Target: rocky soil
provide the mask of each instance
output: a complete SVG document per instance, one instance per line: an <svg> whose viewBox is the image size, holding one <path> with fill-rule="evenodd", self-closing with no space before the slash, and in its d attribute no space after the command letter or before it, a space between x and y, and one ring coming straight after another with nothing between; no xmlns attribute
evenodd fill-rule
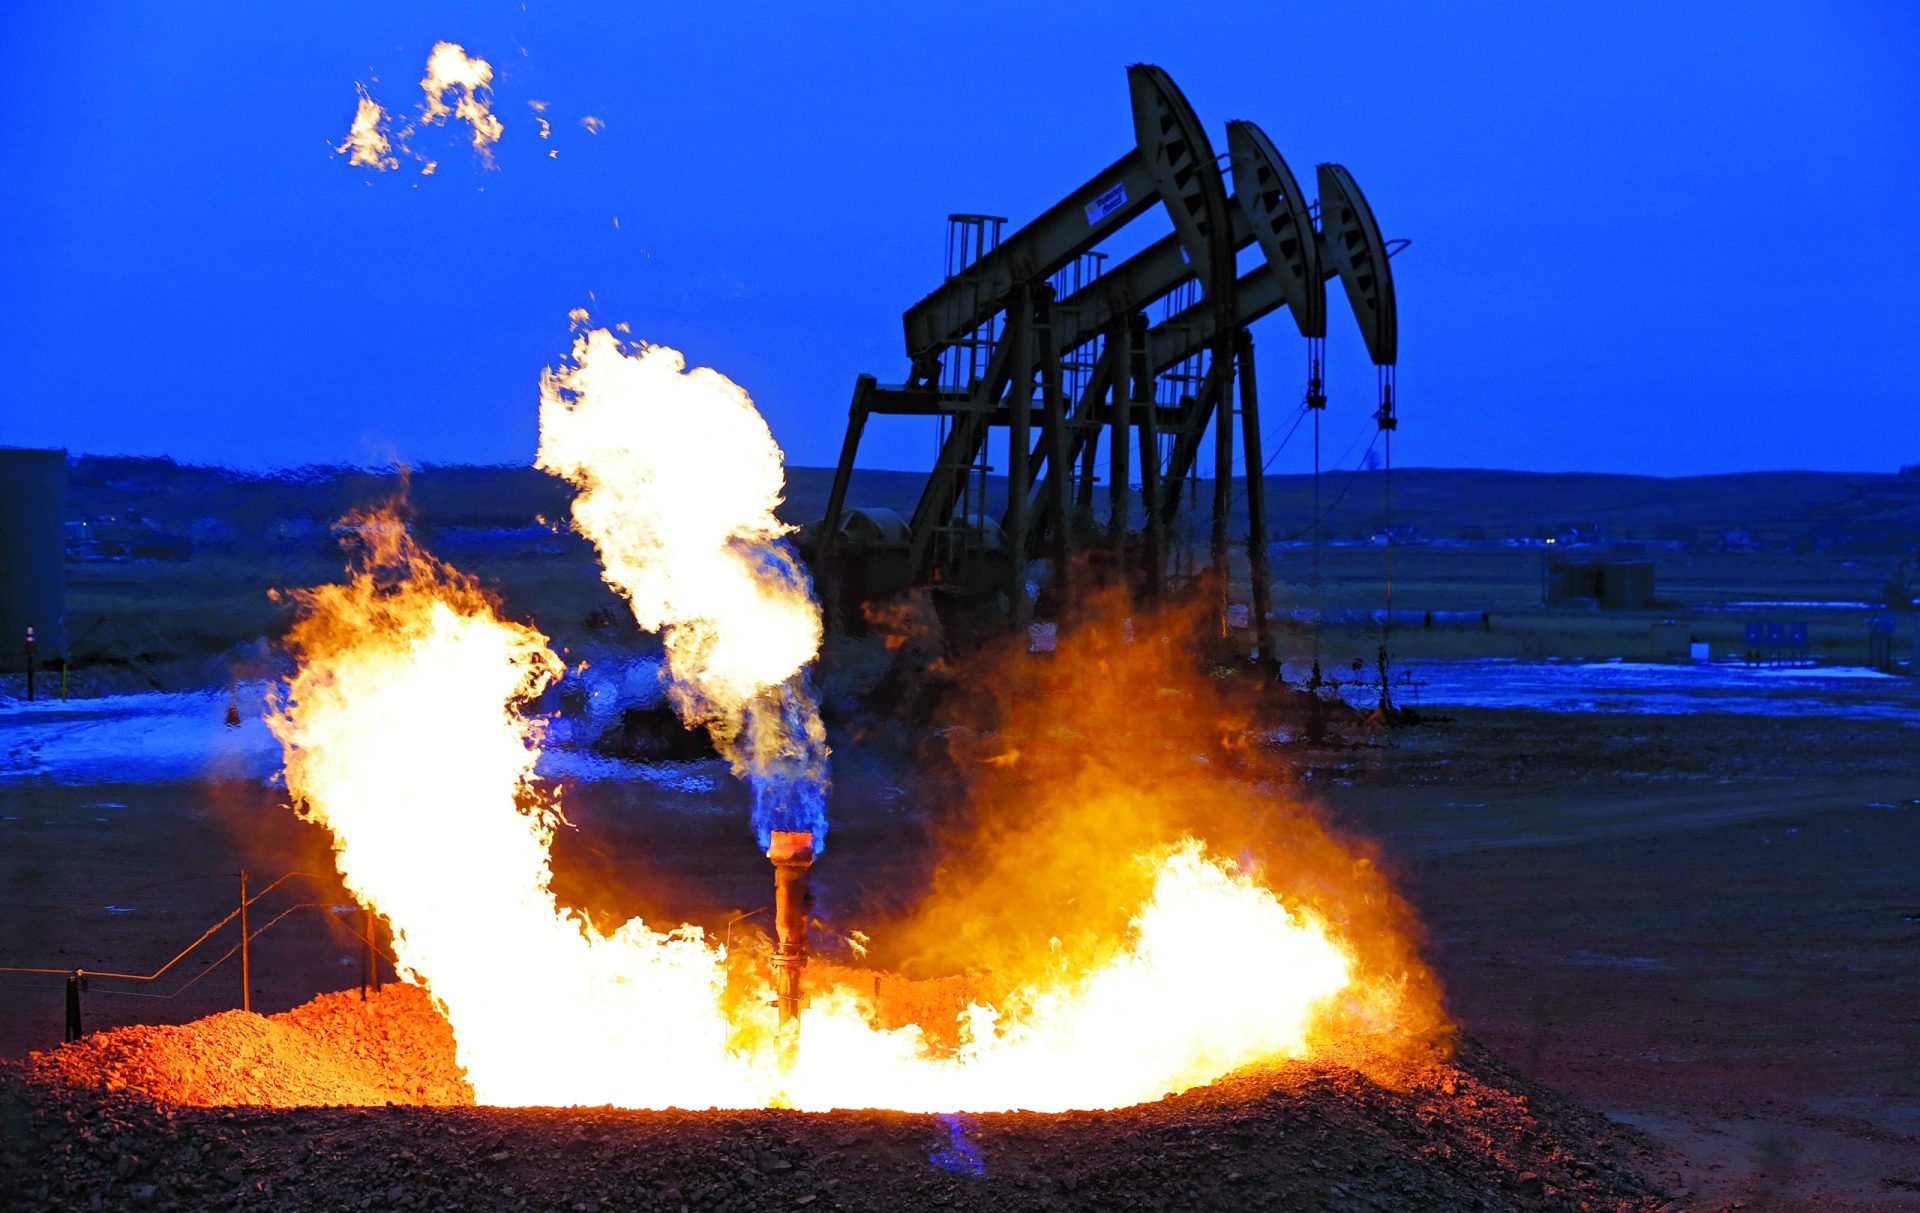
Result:
<svg viewBox="0 0 1920 1213"><path fill-rule="evenodd" d="M228 1010L181 1026L130 1026L91 1034L61 1048L29 1055L26 1068L33 1082L50 1087L131 1093L160 1103L196 1106L243 1105L286 1107L322 1105L473 1104L473 1093L455 1059L451 1029L419 986L391 983L366 1002L356 989L327 994L273 1017Z"/></svg>
<svg viewBox="0 0 1920 1213"><path fill-rule="evenodd" d="M1666 1160L1649 1140L1529 1083L1468 1040L1445 1062L1269 1064L1152 1104L1107 1113L926 1116L868 1110L828 1113L475 1108L459 1073L445 1024L417 989L392 985L366 1005L352 992L324 996L279 1017L227 1012L185 1026L106 1031L0 1070L0 1207L10 1209L511 1210L611 1213L616 1210L1187 1209L1657 1210L1669 1204L1647 1177Z"/></svg>

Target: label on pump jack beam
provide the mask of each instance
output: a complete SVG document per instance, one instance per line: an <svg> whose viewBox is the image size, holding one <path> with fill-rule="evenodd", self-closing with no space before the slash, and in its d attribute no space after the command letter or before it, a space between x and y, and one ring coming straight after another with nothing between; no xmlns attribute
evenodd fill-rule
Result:
<svg viewBox="0 0 1920 1213"><path fill-rule="evenodd" d="M1120 182L1101 194L1084 208L1090 226L1096 224L1125 205L1127 201L1125 183Z"/></svg>

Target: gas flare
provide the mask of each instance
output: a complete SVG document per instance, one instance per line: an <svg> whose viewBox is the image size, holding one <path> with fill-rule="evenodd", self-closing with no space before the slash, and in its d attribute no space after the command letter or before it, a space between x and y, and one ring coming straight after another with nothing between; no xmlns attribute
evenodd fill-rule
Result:
<svg viewBox="0 0 1920 1213"><path fill-rule="evenodd" d="M473 146L487 164L492 164L491 149L504 133L503 123L490 109L493 68L486 59L468 56L460 44L442 41L434 45L430 53L421 85L424 95L421 115L423 123L442 124L450 114L468 122L471 129ZM446 104L446 97L449 92L457 93L453 107Z"/></svg>
<svg viewBox="0 0 1920 1213"><path fill-rule="evenodd" d="M606 580L629 599L641 627L663 634L674 707L689 725L703 725L753 793L755 828L764 851L776 830L811 832L816 852L826 841L827 745L808 671L822 639L822 618L807 575L784 537L791 529L774 516L784 492L783 455L746 391L712 368L687 369L683 355L667 346L624 343L603 327L576 336L571 364L546 370L542 382L538 466L572 482L580 490L572 508L576 527L598 548Z"/></svg>
<svg viewBox="0 0 1920 1213"><path fill-rule="evenodd" d="M491 110L492 65L485 59L467 55L462 45L443 41L433 45L421 84L423 95L418 122L423 125L441 125L452 115L470 124L472 145L487 166L492 167L492 148L504 132L504 124ZM425 165L422 175L432 175L438 165L411 148L409 140L417 131L411 121L389 134L389 115L363 85L355 84L360 97L349 135L336 151L350 154L350 163L383 171L399 167L393 148ZM454 94L452 106L446 101L449 93ZM543 138L548 123L541 119Z"/></svg>
<svg viewBox="0 0 1920 1213"><path fill-rule="evenodd" d="M890 1107L917 1111L1054 1110L1122 1106L1192 1087L1262 1058L1305 1055L1367 990L1356 948L1323 912L1284 900L1243 864L1224 862L1193 837L1107 857L1135 891L1118 909L1122 924L1096 947L1042 948L1005 992L957 1004L947 1022L890 1022L866 981L821 983L800 1015L798 1038L780 1036L765 979L729 974L727 952L693 926L662 932L636 919L607 934L553 895L550 847L559 819L554 794L533 775L543 728L529 704L564 668L539 631L504 619L473 581L418 550L397 518L385 513L351 519L368 549L345 582L294 594L303 612L287 641L298 664L270 718L284 749L287 787L304 815L330 829L346 886L388 920L402 976L425 987L445 1012L479 1102L515 1105Z"/></svg>
<svg viewBox="0 0 1920 1213"><path fill-rule="evenodd" d="M1160 625L1090 607L1080 628L1063 630L1053 660L987 676L975 720L947 722L951 761L991 810L951 838L928 900L893 930L902 960L952 975L904 998L886 997L872 971L831 970L802 998L796 974L806 960L805 875L824 836L827 746L807 672L823 638L820 611L775 511L785 487L781 451L744 390L666 347L624 342L604 327L578 332L569 363L543 374L539 465L578 486L573 518L643 626L662 633L675 708L707 729L754 791L755 827L782 880L774 983L691 925L662 931L636 918L608 933L554 896L551 861L559 794L534 776L544 726L531 704L566 668L536 629L504 619L476 583L421 551L392 512L349 518L365 549L345 582L294 594L303 614L287 639L298 666L270 715L299 811L330 830L346 887L388 919L402 976L423 985L445 1012L474 1092L481 1103L1049 1111L1126 1106L1206 1083L1251 1062L1364 1042L1388 1052L1444 1026L1432 980L1412 948L1412 921L1375 867L1262 776L1237 704L1197 673L1190 645Z"/></svg>
<svg viewBox="0 0 1920 1213"><path fill-rule="evenodd" d="M346 140L334 150L340 153L349 153L351 164L385 171L398 168L399 160L391 154L391 142L387 132L388 117L385 111L371 96L364 85L356 84L358 100L355 116Z"/></svg>
<svg viewBox="0 0 1920 1213"><path fill-rule="evenodd" d="M306 815L331 830L344 884L389 921L400 971L428 988L454 1027L460 1057L482 1101L504 1104L602 1102L639 1095L640 1104L754 1102L746 1065L729 1055L717 1000L724 978L719 956L693 932L657 934L637 921L606 937L555 903L548 850L557 820L555 805L531 779L539 727L520 708L564 671L539 631L500 619L474 583L419 551L391 513L351 519L371 548L349 581L296 595L306 614L287 640L300 665L269 719L286 752L286 782ZM668 1044L659 1051L630 1047L637 1023Z"/></svg>

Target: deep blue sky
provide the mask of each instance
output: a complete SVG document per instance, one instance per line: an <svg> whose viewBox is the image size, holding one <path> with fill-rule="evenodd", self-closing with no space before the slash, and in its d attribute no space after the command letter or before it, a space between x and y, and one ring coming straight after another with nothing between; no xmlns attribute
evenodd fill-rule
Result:
<svg viewBox="0 0 1920 1213"><path fill-rule="evenodd" d="M1766 468L1883 469L1920 459L1914 289L1920 265L1920 9L1903 3L1271 4L800 6L366 3L6 5L9 68L0 88L0 442L266 467L318 461L529 461L539 372L568 348L567 310L584 304L745 384L795 464L834 460L855 374L903 375L899 313L938 281L946 213L981 209L1023 221L1119 155L1131 140L1124 65L1151 60L1172 72L1223 151L1227 118L1259 121L1304 181L1324 159L1350 167L1389 233L1415 242L1400 260L1402 464L1683 473ZM374 175L329 153L349 124L358 79L393 109L412 108L428 48L442 38L492 60L506 135L488 172L445 130L424 137L441 170ZM1334 309L1329 459L1366 427L1374 380L1342 301ZM1269 414L1283 424L1298 395L1300 351L1289 320L1276 315L1257 329ZM930 458L926 422L900 423L868 444L868 466L920 467ZM537 140L528 99L550 101L555 141ZM1295 442L1274 467L1297 471L1306 449ZM607 122L597 137L575 125L587 113Z"/></svg>

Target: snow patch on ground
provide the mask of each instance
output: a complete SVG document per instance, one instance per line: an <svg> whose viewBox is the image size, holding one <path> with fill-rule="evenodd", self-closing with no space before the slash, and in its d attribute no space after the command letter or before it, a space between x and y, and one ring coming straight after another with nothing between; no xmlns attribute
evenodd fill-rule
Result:
<svg viewBox="0 0 1920 1213"><path fill-rule="evenodd" d="M160 781L205 778L272 780L281 772L282 751L264 721L269 683L246 683L231 694L242 721L237 727L225 724L230 693L221 690L127 694L83 700L0 703L0 784L36 781L75 784ZM725 774L724 763L636 763L600 756L583 749L558 747L544 751L537 771L544 777L577 781L640 780L673 791L705 796L717 790ZM653 677L650 671L634 675L633 684L642 686ZM574 733L573 728L555 728L556 741ZM102 801L96 807L115 811L126 806ZM577 731L584 737L595 733L588 727Z"/></svg>
<svg viewBox="0 0 1920 1213"><path fill-rule="evenodd" d="M1780 717L1827 717L1864 720L1893 720L1920 725L1920 680L1861 667L1702 665L1631 662L1533 662L1509 659L1408 662L1414 685L1395 688L1398 701L1420 706L1659 714L1719 713ZM1355 706L1370 707L1377 701L1377 688L1355 683L1342 690Z"/></svg>

